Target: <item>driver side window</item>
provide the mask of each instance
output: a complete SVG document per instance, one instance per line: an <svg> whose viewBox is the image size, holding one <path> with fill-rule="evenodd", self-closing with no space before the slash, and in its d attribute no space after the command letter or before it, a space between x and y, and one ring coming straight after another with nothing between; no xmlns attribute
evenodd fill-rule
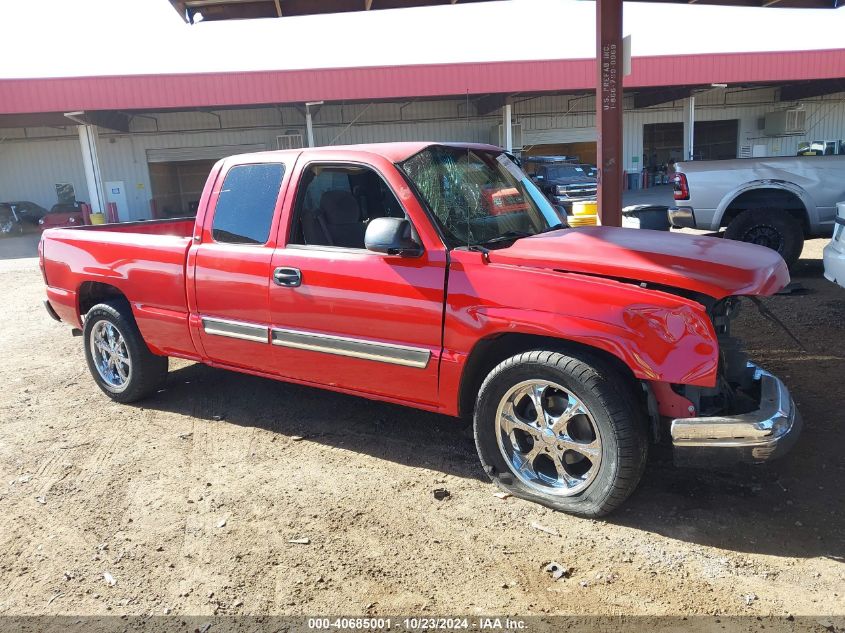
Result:
<svg viewBox="0 0 845 633"><path fill-rule="evenodd" d="M381 217L405 217L404 211L393 193L381 177L371 169L360 165L311 164L304 170L298 187L290 243L295 244L364 249L364 237L367 225L371 219Z"/></svg>

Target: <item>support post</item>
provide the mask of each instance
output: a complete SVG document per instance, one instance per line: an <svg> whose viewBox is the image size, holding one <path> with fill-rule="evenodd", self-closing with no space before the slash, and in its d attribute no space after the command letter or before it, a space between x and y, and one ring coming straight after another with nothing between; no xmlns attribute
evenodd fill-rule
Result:
<svg viewBox="0 0 845 633"><path fill-rule="evenodd" d="M503 124L504 142L504 149L508 152L513 152L512 117L512 106L510 103L506 103L502 108L503 117L502 126Z"/></svg>
<svg viewBox="0 0 845 633"><path fill-rule="evenodd" d="M305 110L306 120L307 142L309 148L314 147L314 138L312 116L310 106L306 103Z"/></svg>
<svg viewBox="0 0 845 633"><path fill-rule="evenodd" d="M622 190L622 154L623 90L622 0L596 0L597 50L596 124L597 136L597 160L599 171L598 202L598 213L601 224L608 226L621 226Z"/></svg>
<svg viewBox="0 0 845 633"><path fill-rule="evenodd" d="M100 169L97 147L98 132L95 125L79 124L78 130L90 206L93 213L103 213L105 209L105 201L102 177Z"/></svg>
<svg viewBox="0 0 845 633"><path fill-rule="evenodd" d="M684 160L694 160L694 138L695 116L695 96L691 95L687 100L686 108L684 114Z"/></svg>

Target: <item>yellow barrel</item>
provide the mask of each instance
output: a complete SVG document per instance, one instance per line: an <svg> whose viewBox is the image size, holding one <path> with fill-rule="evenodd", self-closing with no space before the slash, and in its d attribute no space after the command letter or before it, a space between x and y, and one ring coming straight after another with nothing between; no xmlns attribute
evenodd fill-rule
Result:
<svg viewBox="0 0 845 633"><path fill-rule="evenodd" d="M587 226L596 226L598 223L596 215L573 215L567 217L567 223L573 228Z"/></svg>
<svg viewBox="0 0 845 633"><path fill-rule="evenodd" d="M572 203L572 214L575 216L597 216L597 201L577 201Z"/></svg>
<svg viewBox="0 0 845 633"><path fill-rule="evenodd" d="M90 220L92 225L98 225L105 224L105 215L102 213L91 212L90 215Z"/></svg>

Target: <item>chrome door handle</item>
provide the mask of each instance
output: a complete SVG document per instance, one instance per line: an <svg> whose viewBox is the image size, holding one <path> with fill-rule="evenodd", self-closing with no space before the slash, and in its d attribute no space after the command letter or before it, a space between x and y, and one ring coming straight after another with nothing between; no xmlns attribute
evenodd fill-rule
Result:
<svg viewBox="0 0 845 633"><path fill-rule="evenodd" d="M287 287L297 287L301 285L302 277L299 269L287 267L277 267L273 272L273 280L276 285Z"/></svg>

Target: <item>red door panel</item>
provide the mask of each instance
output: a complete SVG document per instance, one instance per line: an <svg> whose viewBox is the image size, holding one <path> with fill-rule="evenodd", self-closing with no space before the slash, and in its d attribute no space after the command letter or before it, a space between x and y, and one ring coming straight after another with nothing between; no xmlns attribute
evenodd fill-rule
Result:
<svg viewBox="0 0 845 633"><path fill-rule="evenodd" d="M441 330L446 263L445 253L439 252L413 259L385 256L365 251L310 247L290 247L274 253L272 267L289 267L301 270L301 285L297 287L272 285L270 289L274 362L277 371L283 376L381 395L396 397L431 405L437 403L437 376L441 343Z"/></svg>
<svg viewBox="0 0 845 633"><path fill-rule="evenodd" d="M275 371L285 377L417 403L423 407L437 408L439 359L442 345L442 326L447 252L411 189L390 161L368 153L340 150L332 154L331 166L357 165L372 169L381 178L419 234L425 253L417 258L388 256L357 248L297 245L294 214L302 175L313 164L325 164L324 156L304 150L297 162L285 202L277 248L270 267L299 269L302 282L297 286L270 284L269 295Z"/></svg>
<svg viewBox="0 0 845 633"><path fill-rule="evenodd" d="M296 154L274 155L256 154L254 162L238 156L219 165L211 192L204 191L200 207L206 210L201 220L202 229L193 237L198 243L190 250L189 265L193 267L193 286L189 290L189 303L193 314L192 323L207 358L214 362L266 372L273 372L273 357L269 342L269 321L268 289L271 277L271 261L287 184Z"/></svg>
<svg viewBox="0 0 845 633"><path fill-rule="evenodd" d="M260 370L270 370L272 363L267 331L269 321L268 288L270 281L270 264L273 248L264 246L213 243L197 246L195 260L196 310L201 319L200 337L207 356L214 361Z"/></svg>

